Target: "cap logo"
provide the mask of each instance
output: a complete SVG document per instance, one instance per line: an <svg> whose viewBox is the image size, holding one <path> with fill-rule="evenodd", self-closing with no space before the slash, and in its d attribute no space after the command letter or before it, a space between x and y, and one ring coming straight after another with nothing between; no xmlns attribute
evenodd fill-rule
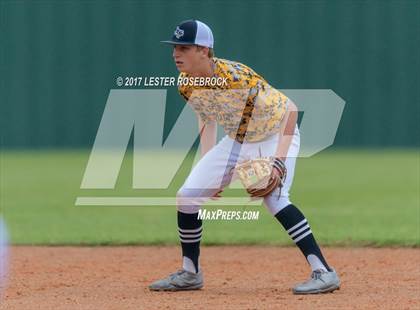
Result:
<svg viewBox="0 0 420 310"><path fill-rule="evenodd" d="M174 33L175 37L178 39L184 35L184 30L183 30L178 27L177 27Z"/></svg>

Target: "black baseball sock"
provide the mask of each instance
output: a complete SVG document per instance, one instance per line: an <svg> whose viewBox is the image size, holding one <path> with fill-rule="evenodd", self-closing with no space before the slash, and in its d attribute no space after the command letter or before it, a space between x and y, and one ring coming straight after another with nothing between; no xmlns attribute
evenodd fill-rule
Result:
<svg viewBox="0 0 420 310"><path fill-rule="evenodd" d="M275 216L285 229L289 235L299 248L311 266L313 270L323 266L326 270L331 271L331 270L322 254L320 249L314 237L306 219L300 210L292 204L290 204L278 212Z"/></svg>
<svg viewBox="0 0 420 310"><path fill-rule="evenodd" d="M186 257L191 260L194 265L195 272L199 272L199 265L200 243L202 232L202 220L198 218L198 213L191 214L183 213L178 210L178 227L179 233L182 249L182 253L183 257ZM185 259L184 261L184 269L189 269L185 267Z"/></svg>

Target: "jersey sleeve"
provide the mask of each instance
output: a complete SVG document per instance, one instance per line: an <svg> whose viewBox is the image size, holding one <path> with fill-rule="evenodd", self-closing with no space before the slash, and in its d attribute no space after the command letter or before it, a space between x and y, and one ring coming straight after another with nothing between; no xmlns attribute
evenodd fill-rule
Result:
<svg viewBox="0 0 420 310"><path fill-rule="evenodd" d="M179 86L178 87L178 91L179 93L187 103L190 99L193 91L193 89L187 85L181 85ZM208 116L202 111L197 110L194 106L195 105L190 105L191 109L192 108L198 118L199 117L203 122L204 123L208 123L210 120ZM182 73L178 76L181 78L183 78L187 76L183 73Z"/></svg>

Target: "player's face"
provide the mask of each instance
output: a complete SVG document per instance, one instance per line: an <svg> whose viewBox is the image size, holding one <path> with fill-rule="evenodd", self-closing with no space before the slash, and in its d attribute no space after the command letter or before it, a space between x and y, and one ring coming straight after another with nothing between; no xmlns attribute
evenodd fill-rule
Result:
<svg viewBox="0 0 420 310"><path fill-rule="evenodd" d="M203 60L203 52L194 45L174 45L173 54L174 61L177 68L179 72L185 72L190 74L199 68Z"/></svg>

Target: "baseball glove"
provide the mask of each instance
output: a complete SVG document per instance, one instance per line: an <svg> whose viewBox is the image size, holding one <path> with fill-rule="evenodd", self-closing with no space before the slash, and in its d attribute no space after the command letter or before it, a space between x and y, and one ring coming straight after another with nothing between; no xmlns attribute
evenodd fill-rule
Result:
<svg viewBox="0 0 420 310"><path fill-rule="evenodd" d="M236 165L235 170L239 177L243 185L251 197L264 197L270 194L279 187L282 187L286 178L287 170L283 161L274 157L263 157L254 159L243 162Z"/></svg>

